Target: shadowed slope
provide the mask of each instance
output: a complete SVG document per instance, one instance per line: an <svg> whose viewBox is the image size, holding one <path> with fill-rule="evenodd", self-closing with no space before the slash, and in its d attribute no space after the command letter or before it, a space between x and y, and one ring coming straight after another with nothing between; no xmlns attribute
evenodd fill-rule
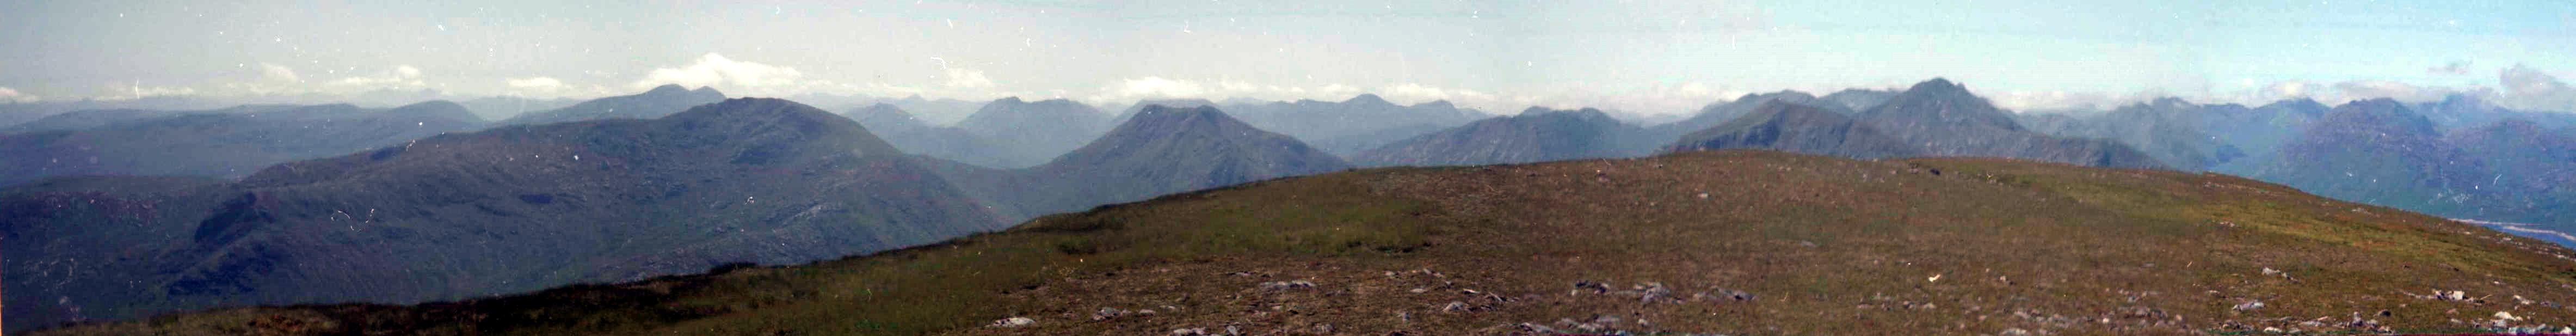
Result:
<svg viewBox="0 0 2576 336"><path fill-rule="evenodd" d="M79 247L21 252L22 237L12 238L7 261L11 293L51 293L46 296L9 296L9 325L52 323L75 316L131 318L172 310L227 305L362 301L404 303L526 291L573 283L635 280L654 275L692 272L728 262L790 263L915 245L998 227L1000 223L975 202L850 120L782 99L734 99L653 120L620 119L497 128L480 132L444 135L356 154L276 165L236 183L147 196L51 182L0 191L0 222L10 229L83 227L92 234L151 237L113 245L60 245L38 236L25 245ZM152 185L151 178L137 177L80 182L84 185ZM89 203L130 205L134 207L61 207ZM21 274L63 274L58 278L28 278Z"/></svg>

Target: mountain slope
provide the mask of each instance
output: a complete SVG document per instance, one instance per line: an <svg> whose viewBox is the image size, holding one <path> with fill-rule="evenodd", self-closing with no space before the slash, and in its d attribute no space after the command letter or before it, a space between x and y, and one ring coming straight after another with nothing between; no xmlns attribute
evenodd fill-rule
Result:
<svg viewBox="0 0 2576 336"><path fill-rule="evenodd" d="M2568 249L2443 219L2310 196L2285 187L2220 175L2092 168L1992 159L1853 160L1774 153L1711 150L1636 160L1587 160L1526 165L1377 169L1267 181L1041 218L1010 230L916 248L792 267L755 267L629 283L572 287L525 295L422 306L343 305L231 309L130 323L91 325L40 333L46 335L173 333L238 334L300 328L317 333L428 334L958 335L1253 334L1448 335L1633 334L1883 335L1887 334L2184 335L2287 330L2376 333L2464 333L2576 322L2563 305L2576 301Z"/></svg>
<svg viewBox="0 0 2576 336"><path fill-rule="evenodd" d="M1262 129L1289 135L1334 154L1346 156L1439 129L1453 127L1492 116L1480 111L1459 108L1447 101L1432 101L1409 106L1397 105L1373 94L1362 94L1340 102L1304 100L1255 104L1229 104L1224 108L1246 123Z"/></svg>
<svg viewBox="0 0 2576 336"><path fill-rule="evenodd" d="M690 90L676 84L666 84L635 95L607 97L590 100L557 109L522 113L500 122L505 125L522 125L615 118L653 119L679 112L697 106L725 100L726 96L712 88L704 87L694 90Z"/></svg>
<svg viewBox="0 0 2576 336"><path fill-rule="evenodd" d="M1913 156L1920 155L1924 150L1901 141L1855 119L1816 107L1779 101L1770 101L1739 118L1682 136L1675 142L1661 149L1665 153L1720 149L1765 149L1801 153L1871 159Z"/></svg>
<svg viewBox="0 0 2576 336"><path fill-rule="evenodd" d="M2054 137L2033 132L2016 123L2010 115L1960 86L1945 79L1936 78L1918 84L1878 106L1858 113L1858 118L1889 134L1926 149L1933 156L1982 156L2024 158L2045 161L2107 167L2158 168L2167 166L2129 146L2110 140Z"/></svg>
<svg viewBox="0 0 2576 336"><path fill-rule="evenodd" d="M1518 115L1485 119L1433 133L1416 136L1355 154L1350 159L1364 165L1469 165L1536 162L1588 158L1624 157L1637 155L1647 148L1644 129L1618 121L1595 109L1560 110L1532 107Z"/></svg>
<svg viewBox="0 0 2576 336"><path fill-rule="evenodd" d="M2233 161L2246 155L2243 150L2219 141L2215 135L2205 131L2212 108L2169 97L2123 106L2102 114L2068 118L2043 126L2037 123L2025 124L2038 132L2063 137L2111 139L2133 147L2177 169L2202 170Z"/></svg>
<svg viewBox="0 0 2576 336"><path fill-rule="evenodd" d="M1084 209L1098 205L1139 200L1162 194L1244 183L1280 177L1306 175L1350 169L1350 163L1314 149L1291 137L1254 128L1212 107L1179 108L1149 105L1128 121L1093 142L1040 166L1014 170L1001 170L959 165L934 165L936 169L1000 210L1010 219Z"/></svg>
<svg viewBox="0 0 2576 336"><path fill-rule="evenodd" d="M2492 176L2485 164L2443 140L2434 123L2394 100L2380 99L2350 102L2329 111L2298 138L2283 146L2253 177L2295 187L2323 196L2450 216L2476 217L2478 203L2486 202L2487 192L2478 187Z"/></svg>
<svg viewBox="0 0 2576 336"><path fill-rule="evenodd" d="M1829 104L1839 108L1839 103L1818 104L1817 97L1803 92L1793 91L1782 91L1773 93L1755 94L1746 94L1734 100L1706 105L1687 119L1646 127L1649 139L1658 142L1670 142L1686 134L1714 127L1753 113L1757 109L1765 106L1773 101L1817 107Z"/></svg>
<svg viewBox="0 0 2576 336"><path fill-rule="evenodd" d="M202 182L160 183L157 177L55 179L0 191L0 226L10 233L6 263L10 293L51 293L7 298L9 326L45 324L77 318L135 318L173 310L229 305L364 301L404 303L526 291L573 283L627 281L658 275L699 271L728 262L788 263L909 246L995 228L1001 224L971 199L849 120L792 102L772 99L734 99L653 120L619 119L509 127L441 136L337 157L279 164L235 183L206 186ZM137 237L119 244L66 245L67 238L120 235ZM19 232L70 232L34 236Z"/></svg>
<svg viewBox="0 0 2576 336"><path fill-rule="evenodd" d="M1011 166L1012 162L1001 156L1003 149L989 140L961 128L933 125L891 104L879 103L868 106L843 109L843 115L856 121L903 152L924 155L982 166Z"/></svg>
<svg viewBox="0 0 2576 336"><path fill-rule="evenodd" d="M244 177L265 166L293 160L343 154L446 133L480 128L487 124L458 105L447 101L431 101L389 109L365 109L345 104L298 106L246 106L212 111L174 112L158 116L136 115L139 119L112 122L96 127L0 135L0 187L52 176L75 175L176 175L227 178Z"/></svg>
<svg viewBox="0 0 2576 336"><path fill-rule="evenodd" d="M1016 168L1040 164L1092 141L1102 135L1107 120L1111 117L1092 107L1066 99L1056 99L1028 102L1014 96L990 102L958 123L957 127L987 140L996 152L993 160L1008 163L1001 168Z"/></svg>
<svg viewBox="0 0 2576 336"><path fill-rule="evenodd" d="M2463 154L2479 160L2490 170L2491 176L2476 188L2494 196L2482 209L2485 218L2536 223L2569 223L2576 218L2576 128L2548 129L2536 122L2517 118L2508 118L2485 126L2465 129L2446 135L2445 142L2462 150ZM2543 226L2564 230L2569 226L2565 224Z"/></svg>

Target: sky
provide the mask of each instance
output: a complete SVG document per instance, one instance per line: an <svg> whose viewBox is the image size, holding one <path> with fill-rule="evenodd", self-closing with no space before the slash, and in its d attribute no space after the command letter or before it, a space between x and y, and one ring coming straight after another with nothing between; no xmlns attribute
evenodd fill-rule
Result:
<svg viewBox="0 0 2576 336"><path fill-rule="evenodd" d="M634 93L664 83L714 87L734 96L856 95L984 100L1002 97L1067 98L1105 105L1174 97L1341 100L1360 93L1376 93L1401 104L1440 99L1503 114L1530 106L1597 107L1639 114L1679 114L1742 94L1792 89L1821 94L1846 88L1896 88L1944 76L2008 108L2027 110L2102 108L2168 95L2208 103L2255 103L2300 96L2327 101L2381 97L2423 101L2465 92L2523 109L2576 110L2576 91L2565 83L2576 71L2576 2L2298 1L2159 2L2155 1L1344 1L933 1L619 2L545 1L0 1L0 101L109 100L171 95L222 97L433 90L455 96L591 97Z"/></svg>

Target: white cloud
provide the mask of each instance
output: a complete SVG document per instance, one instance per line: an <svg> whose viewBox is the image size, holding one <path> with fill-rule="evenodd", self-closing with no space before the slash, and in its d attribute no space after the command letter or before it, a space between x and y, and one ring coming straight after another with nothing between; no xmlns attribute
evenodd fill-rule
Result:
<svg viewBox="0 0 2576 336"><path fill-rule="evenodd" d="M23 93L8 87L0 87L0 101L13 102L30 102L42 100L39 97Z"/></svg>
<svg viewBox="0 0 2576 336"><path fill-rule="evenodd" d="M1167 79L1159 77L1127 78L1120 83L1103 89L1101 94L1091 99L1099 102L1128 101L1142 99L1186 98L1208 98L1208 91L1202 86L1192 81Z"/></svg>
<svg viewBox="0 0 2576 336"><path fill-rule="evenodd" d="M659 68L652 70L646 78L629 85L638 89L649 88L665 84L675 84L692 87L705 86L716 86L731 91L738 90L754 94L787 94L804 93L796 88L818 83L805 82L802 73L792 68L730 59L715 53L709 53L700 57L691 65L679 68Z"/></svg>
<svg viewBox="0 0 2576 336"><path fill-rule="evenodd" d="M2506 69L2500 74L2499 81L2504 87L2504 96L2501 103L2509 107L2523 109L2576 112L2576 89L2552 75L2524 65L2517 64L2513 67Z"/></svg>
<svg viewBox="0 0 2576 336"><path fill-rule="evenodd" d="M552 90L564 86L564 83L557 79L550 77L530 77L528 78L511 78L505 80L508 86L519 89L542 90Z"/></svg>
<svg viewBox="0 0 2576 336"><path fill-rule="evenodd" d="M399 65L392 70L374 75L368 76L351 76L327 84L340 88L361 90L403 87L420 87L426 85L422 78L421 70L408 65Z"/></svg>
<svg viewBox="0 0 2576 336"><path fill-rule="evenodd" d="M962 68L948 68L944 70L947 80L945 85L955 88L989 88L994 86L994 82L985 76L984 71Z"/></svg>
<svg viewBox="0 0 2576 336"><path fill-rule="evenodd" d="M297 73L293 69L280 65L265 63L260 63L262 71L262 78L270 81L290 83L300 83L303 81Z"/></svg>
<svg viewBox="0 0 2576 336"><path fill-rule="evenodd" d="M1447 100L1453 103L1461 103L1473 106L1480 105L1489 105L1497 100L1497 96L1492 94L1473 90L1437 87L1425 85L1418 83L1405 83L1382 88L1378 90L1381 95L1392 101L1402 104L1406 102L1424 102L1438 100ZM1506 113L1511 111L1496 111Z"/></svg>

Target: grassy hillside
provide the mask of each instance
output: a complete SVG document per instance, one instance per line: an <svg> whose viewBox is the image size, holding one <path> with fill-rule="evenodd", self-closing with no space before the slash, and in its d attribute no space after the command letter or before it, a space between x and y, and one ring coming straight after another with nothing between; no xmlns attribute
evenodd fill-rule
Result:
<svg viewBox="0 0 2576 336"><path fill-rule="evenodd" d="M2066 335L2238 334L2265 330L2459 332L2510 327L2556 329L2576 319L2576 251L2442 219L2312 196L2280 186L2229 176L1980 159L1853 160L1771 152L1719 151L1675 154L1643 159L1584 160L1505 166L1373 169L1266 181L1040 218L1013 228L927 246L790 267L721 267L709 274L562 288L534 294L409 307L360 305L242 308L49 330L36 334L477 335L875 335L1100 334L1411 335L1486 335L1580 333L1780 335L1989 334ZM1027 325L986 327L1016 316Z"/></svg>

